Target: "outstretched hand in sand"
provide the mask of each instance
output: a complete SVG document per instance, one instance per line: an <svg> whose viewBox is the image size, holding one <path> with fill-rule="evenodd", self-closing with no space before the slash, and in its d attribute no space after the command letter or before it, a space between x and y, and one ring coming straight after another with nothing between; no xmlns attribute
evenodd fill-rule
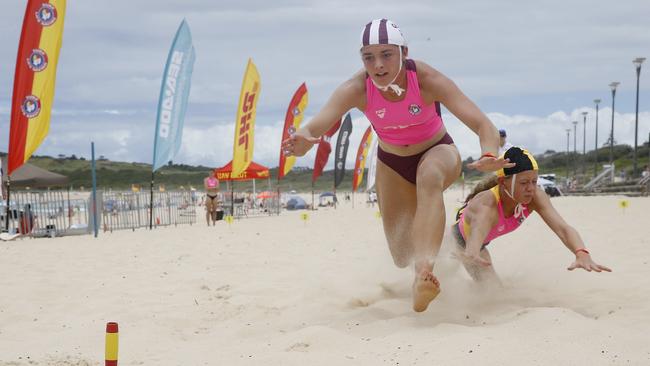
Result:
<svg viewBox="0 0 650 366"><path fill-rule="evenodd" d="M589 254L580 253L576 256L576 260L566 269L571 271L577 268L581 268L589 272L593 271L598 272L606 271L607 272L611 272L612 270L606 266L600 265L594 262L591 258Z"/></svg>

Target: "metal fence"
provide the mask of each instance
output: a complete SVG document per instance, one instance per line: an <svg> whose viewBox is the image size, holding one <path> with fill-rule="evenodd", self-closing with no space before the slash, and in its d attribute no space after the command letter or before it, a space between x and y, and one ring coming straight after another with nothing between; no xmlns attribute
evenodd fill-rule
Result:
<svg viewBox="0 0 650 366"><path fill-rule="evenodd" d="M70 192L60 191L16 191L11 193L11 199L9 211L8 229L5 227L7 211L5 202L0 203L0 226L2 230L10 233L36 237L45 236L56 236L78 234L84 234L88 232L88 202L84 199L70 199Z"/></svg>
<svg viewBox="0 0 650 366"><path fill-rule="evenodd" d="M115 192L102 192L101 202L98 206L101 210L100 229L104 231L122 230L129 229L133 230L143 227L149 227L150 223L149 211L150 205L150 192ZM153 199L153 227L183 224L196 224L196 195L191 192L180 191L178 192L154 192Z"/></svg>
<svg viewBox="0 0 650 366"><path fill-rule="evenodd" d="M279 215L281 210L280 200L275 192L271 192L267 195L261 196L243 192L234 192L231 196L231 192L225 192L220 194L220 210L223 210L224 216L231 215L237 219L252 217L259 217L264 216Z"/></svg>
<svg viewBox="0 0 650 366"><path fill-rule="evenodd" d="M0 231L34 237L88 234L92 232L92 196L86 192L81 199L78 193L72 200L68 191L12 191L9 215L9 226L5 229L6 205L4 201L0 203ZM99 230L109 232L116 230L132 230L149 226L150 192L112 191L104 191L97 194L98 220ZM204 202L204 194L193 191L178 191L174 192L154 192L153 203L153 227L185 224L193 224L197 222L197 211L202 219L205 215ZM232 215L235 219L275 215L279 215L281 210L280 200L275 191L263 196L240 192L225 192L220 194L218 210L222 212L218 217Z"/></svg>

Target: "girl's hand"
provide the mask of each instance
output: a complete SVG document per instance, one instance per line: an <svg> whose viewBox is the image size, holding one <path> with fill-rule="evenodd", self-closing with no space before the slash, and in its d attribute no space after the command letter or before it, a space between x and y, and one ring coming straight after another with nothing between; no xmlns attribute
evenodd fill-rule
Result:
<svg viewBox="0 0 650 366"><path fill-rule="evenodd" d="M302 156L306 154L310 150L312 146L320 141L320 139L307 135L300 131L298 131L282 142L282 151L285 156Z"/></svg>
<svg viewBox="0 0 650 366"><path fill-rule="evenodd" d="M515 163L510 163L508 159L491 157L489 156L483 156L478 160L474 162L467 165L469 168L478 170L482 172L487 172L496 171L503 168L510 168L515 166Z"/></svg>
<svg viewBox="0 0 650 366"><path fill-rule="evenodd" d="M580 253L576 256L576 260L567 268L570 272L571 271L577 268L581 268L589 272L593 271L600 272L604 271L611 272L612 270L606 266L600 265L594 262L591 258L589 254Z"/></svg>

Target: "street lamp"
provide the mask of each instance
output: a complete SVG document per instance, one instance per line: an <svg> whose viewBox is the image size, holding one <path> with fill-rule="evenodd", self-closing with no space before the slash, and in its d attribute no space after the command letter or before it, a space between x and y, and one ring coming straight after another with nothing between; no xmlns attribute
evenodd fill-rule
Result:
<svg viewBox="0 0 650 366"><path fill-rule="evenodd" d="M586 117L588 113L588 112L584 111L583 113L582 111L583 119L583 154L582 158L581 169L583 174L586 173L586 163L587 159L586 154Z"/></svg>
<svg viewBox="0 0 650 366"><path fill-rule="evenodd" d="M573 121L574 131L574 179L577 174L577 156L576 143L576 139L577 133L576 132L578 121Z"/></svg>
<svg viewBox="0 0 650 366"><path fill-rule="evenodd" d="M636 68L637 81L636 92L636 106L635 129L634 151L633 160L633 177L637 177L637 150L638 128L638 117L639 95L639 82L640 78L641 66L645 59L644 57L639 57L635 59L634 58L633 62Z"/></svg>
<svg viewBox="0 0 650 366"><path fill-rule="evenodd" d="M566 175L567 177L567 181L569 178L569 169L570 165L569 150L570 131L570 129L566 129L567 139L567 145L566 149L567 159L567 163L566 168L567 166L567 171Z"/></svg>
<svg viewBox="0 0 650 366"><path fill-rule="evenodd" d="M615 99L616 89L620 82L613 82L609 84L612 92L612 116L611 120L610 143L610 148L609 159L610 167L613 163L613 157L614 135L614 123L615 103Z"/></svg>
<svg viewBox="0 0 650 366"><path fill-rule="evenodd" d="M596 116L595 137L595 143L594 174L594 178L597 174L598 164L598 119L599 103L602 101L599 99L594 99L594 103L596 104Z"/></svg>

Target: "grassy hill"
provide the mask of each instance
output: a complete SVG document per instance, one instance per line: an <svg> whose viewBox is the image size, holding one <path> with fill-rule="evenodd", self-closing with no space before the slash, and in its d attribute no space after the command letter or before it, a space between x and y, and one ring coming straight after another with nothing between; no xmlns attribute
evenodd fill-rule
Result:
<svg viewBox="0 0 650 366"><path fill-rule="evenodd" d="M96 161L98 188L103 189L130 189L132 184L139 184L144 190L149 188L151 177L151 165L143 163L116 162L104 159ZM89 160L73 157L64 157L34 156L28 161L32 164L51 171L68 176L73 189L86 188L91 187L91 165ZM580 154L562 152L548 151L536 156L542 173L554 173L561 178L567 175L567 166L572 177L575 165L579 174L586 167L585 180L593 176L595 151L588 152L584 157ZM204 166L194 166L182 164L170 164L156 171L155 179L156 185L163 183L168 190L192 187L202 189L203 180L212 168ZM280 183L282 191L293 190L306 192L311 191L312 169L299 167L295 167ZM617 145L614 149L614 157L618 172L624 169L629 177L632 169L633 148L627 145ZM334 170L324 172L315 185L316 191L328 191L333 189ZM649 146L645 142L638 150L638 167L640 171L648 162ZM481 173L466 168L466 164L473 161L471 157L462 162L466 180L480 179ZM347 170L343 181L337 190L351 191L353 171ZM609 158L609 147L598 148L599 169ZM249 182L235 182L235 190L252 190L253 184ZM277 189L277 167L271 169L271 189ZM269 189L269 183L265 180L257 180L256 185L257 192ZM364 180L361 185L363 189L366 185L365 179L368 174L364 174Z"/></svg>
<svg viewBox="0 0 650 366"><path fill-rule="evenodd" d="M146 163L120 162L103 159L96 161L97 181L98 189L115 189L119 190L130 189L133 184L139 185L144 189L149 189L151 178L151 165ZM67 176L73 189L90 188L92 183L91 172L91 162L83 158L69 157L32 156L29 163L47 170ZM170 164L156 171L155 178L155 185L163 184L168 190L192 187L202 189L204 179L213 168L204 166L194 166L183 164ZM284 177L280 184L281 190L311 191L312 169L295 167L288 175ZM321 191L328 191L333 189L334 173L332 169L323 173L316 183L315 189ZM343 181L337 189L351 191L352 183L352 170L347 170ZM235 182L234 186L235 190L252 190L253 184L251 180L247 182ZM271 180L270 178L271 189L277 189L277 167L270 169ZM257 180L256 185L257 192L269 189L269 183L265 180Z"/></svg>

